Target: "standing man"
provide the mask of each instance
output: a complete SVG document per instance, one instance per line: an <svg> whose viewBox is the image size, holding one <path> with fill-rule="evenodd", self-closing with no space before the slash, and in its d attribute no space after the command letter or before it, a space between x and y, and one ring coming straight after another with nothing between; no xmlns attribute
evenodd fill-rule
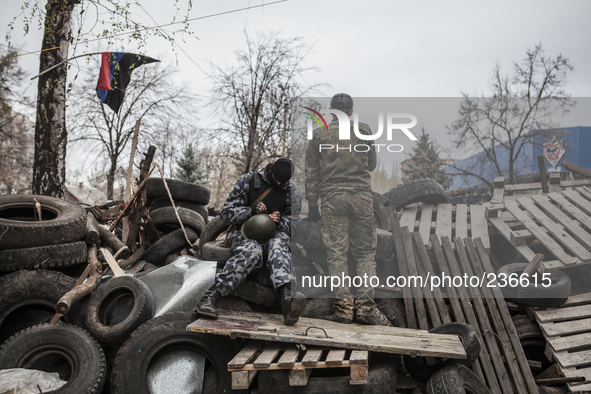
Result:
<svg viewBox="0 0 591 394"><path fill-rule="evenodd" d="M301 195L299 189L290 179L293 173L293 165L290 159L281 158L259 170L241 176L230 193L220 213L221 218L229 225L234 227L227 237L233 255L227 262L222 272L216 274L215 283L206 293L194 309L200 315L216 319L218 312L215 305L218 298L230 294L254 269L262 267L265 258L274 288L278 292L285 325L294 325L307 306L306 297L301 293L292 294L291 283L294 279L291 257L291 246L290 241L292 221L300 219L289 215L298 215L301 209ZM246 238L241 232L242 225L257 213L267 213L276 224L277 234L262 246L255 240Z"/></svg>
<svg viewBox="0 0 591 394"><path fill-rule="evenodd" d="M376 226L373 211L373 202L370 172L376 168L377 156L373 147L363 152L357 152L352 148L357 144L367 144L354 134L354 123L349 121L351 140L339 140L339 120L333 115L333 120L325 127L315 129L306 151L306 196L309 206L308 222L321 220L321 231L324 244L327 250L327 258L330 275L341 278L343 274L348 276L347 253L350 248L356 264L357 276L375 277ZM354 299L348 283L343 283L336 293L333 303L334 312L325 319L342 323L351 323L356 316L356 321L365 324L377 324L374 315L375 303L373 299L374 292L372 286L357 288L357 298ZM353 114L353 100L347 93L335 94L331 100L330 108L344 112L348 118ZM359 133L371 136L371 130L367 124L359 123ZM318 206L319 198L321 202L321 217Z"/></svg>

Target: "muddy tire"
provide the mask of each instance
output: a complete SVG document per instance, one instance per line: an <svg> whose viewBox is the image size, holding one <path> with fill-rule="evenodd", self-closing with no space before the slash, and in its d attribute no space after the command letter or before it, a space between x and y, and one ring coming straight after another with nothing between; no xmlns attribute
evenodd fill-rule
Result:
<svg viewBox="0 0 591 394"><path fill-rule="evenodd" d="M395 298L376 298L375 301L378 307L390 321L394 327L407 328L406 313L404 305L401 299Z"/></svg>
<svg viewBox="0 0 591 394"><path fill-rule="evenodd" d="M230 226L222 220L221 216L217 216L210 220L209 222L205 227L199 238L199 247L201 251L205 243L216 240L218 236L227 230Z"/></svg>
<svg viewBox="0 0 591 394"><path fill-rule="evenodd" d="M398 210L410 204L418 202L431 203L447 203L448 201L445 191L439 183L431 179L420 179L398 186L383 194L393 205L394 209Z"/></svg>
<svg viewBox="0 0 591 394"><path fill-rule="evenodd" d="M86 218L83 208L70 202L60 199L46 196L32 195L6 195L0 197L0 245L0 249L15 249L75 242L80 240L85 236ZM35 199L41 204L43 221L34 221L34 207Z"/></svg>
<svg viewBox="0 0 591 394"><path fill-rule="evenodd" d="M320 230L320 222L312 222L302 221L300 225L296 229L292 229L292 241L302 245L306 247L318 249L325 249Z"/></svg>
<svg viewBox="0 0 591 394"><path fill-rule="evenodd" d="M424 357L413 357L406 355L404 357L404 363L407 370L413 379L423 383L427 382L432 375L446 366L453 364L462 364L468 367L478 358L481 350L481 344L473 328L467 324L463 323L447 323L428 331L432 333L459 335L463 346L467 355L467 359L449 359L438 361L433 365L427 365L424 361Z"/></svg>
<svg viewBox="0 0 591 394"><path fill-rule="evenodd" d="M0 277L0 344L11 336L28 327L50 322L55 313L55 305L63 295L72 289L76 280L60 272L48 270L41 270L31 271L23 270ZM60 318L63 322L85 327L85 317L87 305L87 298L72 305L68 313Z"/></svg>
<svg viewBox="0 0 591 394"><path fill-rule="evenodd" d="M231 373L227 371L227 364L237 353L240 349L240 342L223 336L190 332L186 331L186 327L196 319L196 314L189 312L176 312L163 315L150 320L139 327L121 347L113 364L112 383L112 394L146 393L150 392L147 377L150 372L150 368L159 358L169 356L175 352L184 351L193 352L206 358L206 363L203 386L203 393L242 393L246 391L232 391L231 386ZM176 376L183 376L187 372L182 370L176 371L168 371Z"/></svg>
<svg viewBox="0 0 591 394"><path fill-rule="evenodd" d="M181 250L186 247L191 247L188 244L182 229L178 229L161 238L149 247L144 253L143 258L149 263L160 267L164 262L167 256ZM194 243L198 238L197 234L189 228L185 228L189 242Z"/></svg>
<svg viewBox="0 0 591 394"><path fill-rule="evenodd" d="M218 264L218 268L223 268L228 260L232 257L232 253L230 248L224 246L224 240L219 240L215 241L211 241L204 244L201 250L201 255L204 260L216 261Z"/></svg>
<svg viewBox="0 0 591 394"><path fill-rule="evenodd" d="M175 200L175 206L189 209L198 213L203 217L205 223L209 222L208 210L206 205L184 200ZM155 199L149 206L151 212L164 207L168 207L172 206L172 205L168 196Z"/></svg>
<svg viewBox="0 0 591 394"><path fill-rule="evenodd" d="M146 321L152 318L154 314L154 298L149 288L138 279L128 276L121 276L109 280L93 292L89 302L86 317L86 324L88 329L96 339L106 344L115 345L122 343L137 328Z"/></svg>
<svg viewBox="0 0 591 394"><path fill-rule="evenodd" d="M106 379L106 362L104 353L100 345L90 334L80 327L66 324L44 324L28 328L11 337L0 349L0 369L26 368L53 372L57 370L62 380L67 380L66 384L54 393L73 394L83 393L88 394L101 393Z"/></svg>
<svg viewBox="0 0 591 394"><path fill-rule="evenodd" d="M385 197L377 193L373 192L373 209L374 217L376 221L376 227L383 230L392 232L392 222L391 215L394 210L391 207L389 200Z"/></svg>
<svg viewBox="0 0 591 394"><path fill-rule="evenodd" d="M564 304L570 295L571 287L571 281L568 275L561 271L552 271L549 276L551 283L549 287L543 287L539 273L537 287L530 275L529 286L522 286L519 282L519 276L527 266L527 263L513 263L501 267L497 274L497 279L502 274L506 275L507 281L512 276L517 277L518 283L517 287L508 285L501 288L504 296L507 300L520 305L535 307L556 307ZM546 285L549 281L545 280Z"/></svg>
<svg viewBox="0 0 591 394"><path fill-rule="evenodd" d="M491 390L482 382L475 373L465 366L461 364L456 364L447 366L436 373L430 378L426 386L426 394L492 394Z"/></svg>
<svg viewBox="0 0 591 394"><path fill-rule="evenodd" d="M39 269L63 267L79 264L87 261L87 244L82 240L77 242L64 244L15 249L8 249L0 250L0 272L9 272L27 269Z"/></svg>
<svg viewBox="0 0 591 394"><path fill-rule="evenodd" d="M204 186L178 180L166 179L167 185L174 200L179 199L205 205L209 203L211 193L210 189ZM147 196L149 199L153 198L168 197L168 194L161 178L154 177L148 179L146 183Z"/></svg>
<svg viewBox="0 0 591 394"><path fill-rule="evenodd" d="M150 212L150 216L155 226L160 230L169 233L181 227L180 226L173 207L163 207ZM182 223L185 228L190 228L198 235L200 235L205 227L205 222L202 216L196 212L185 208L180 207L177 212Z"/></svg>

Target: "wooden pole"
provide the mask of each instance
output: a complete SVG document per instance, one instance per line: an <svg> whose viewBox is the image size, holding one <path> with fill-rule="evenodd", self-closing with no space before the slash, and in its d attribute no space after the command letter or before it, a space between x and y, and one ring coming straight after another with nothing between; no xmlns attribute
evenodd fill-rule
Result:
<svg viewBox="0 0 591 394"><path fill-rule="evenodd" d="M141 123L141 118L136 121L135 126L131 149L130 158L128 166L126 182L126 186L124 196L124 202L129 203L131 199L131 191L133 164L138 140L138 136ZM123 225L122 238L123 242L126 242L130 232L129 218L125 217L123 220Z"/></svg>
<svg viewBox="0 0 591 394"><path fill-rule="evenodd" d="M543 193L546 194L548 193L548 182L546 170L545 165L544 156L538 156L538 162L539 170L541 178L542 190Z"/></svg>

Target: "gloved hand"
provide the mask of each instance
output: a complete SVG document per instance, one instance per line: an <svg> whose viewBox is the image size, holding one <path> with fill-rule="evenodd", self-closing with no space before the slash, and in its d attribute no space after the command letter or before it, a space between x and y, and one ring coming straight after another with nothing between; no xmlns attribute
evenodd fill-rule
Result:
<svg viewBox="0 0 591 394"><path fill-rule="evenodd" d="M262 201L258 203L252 208L251 209L251 216L253 216L256 214L261 213L266 211L266 207L264 203Z"/></svg>
<svg viewBox="0 0 591 394"><path fill-rule="evenodd" d="M306 221L311 222L318 222L320 219L320 215L319 211L318 206L312 206L314 207L310 207L309 210L308 216L306 219Z"/></svg>

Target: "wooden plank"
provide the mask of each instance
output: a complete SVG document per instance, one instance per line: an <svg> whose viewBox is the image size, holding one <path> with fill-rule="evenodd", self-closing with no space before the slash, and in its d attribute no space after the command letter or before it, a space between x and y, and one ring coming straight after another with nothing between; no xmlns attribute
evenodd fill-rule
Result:
<svg viewBox="0 0 591 394"><path fill-rule="evenodd" d="M411 204L403 208L402 214L400 218L400 227L408 227L414 232L415 222L418 210L418 203L414 203L416 204Z"/></svg>
<svg viewBox="0 0 591 394"><path fill-rule="evenodd" d="M408 276L408 272L406 262L406 257L404 249L404 244L402 238L402 232L397 214L394 210L391 215L392 225L392 231L394 238L395 248L400 274L404 276ZM403 296L407 321L407 326L412 329L417 328L417 325L414 310L414 306L412 298L412 290L406 285L403 289Z"/></svg>
<svg viewBox="0 0 591 394"><path fill-rule="evenodd" d="M247 390L254 379L258 371L239 371L237 372L232 372L231 375L232 382L231 385L233 390Z"/></svg>
<svg viewBox="0 0 591 394"><path fill-rule="evenodd" d="M511 232L510 243L514 246L521 246L526 245L527 239L531 238L533 236L529 230L516 230Z"/></svg>
<svg viewBox="0 0 591 394"><path fill-rule="evenodd" d="M542 189L541 181L535 183L515 184L509 185L505 185L505 191L515 192L516 191L521 191ZM591 185L591 179L580 179L582 180L564 181L560 182L560 187L571 187Z"/></svg>
<svg viewBox="0 0 591 394"><path fill-rule="evenodd" d="M550 199L546 196L535 196L531 198L542 208L542 210L550 217L564 226L567 231L588 250L591 250L591 235L585 231L577 221L573 220L557 207L551 203Z"/></svg>
<svg viewBox="0 0 591 394"><path fill-rule="evenodd" d="M562 209L563 209L574 217L589 229L591 229L591 219L588 215L588 213L583 212L579 207L568 200L563 196L563 193L552 193L547 196L560 205Z"/></svg>
<svg viewBox="0 0 591 394"><path fill-rule="evenodd" d="M586 332L570 336L551 338L548 341L552 349L556 352L564 351L569 350L573 351L578 349L587 348L591 346L591 336L589 332ZM589 329L591 330L591 326Z"/></svg>
<svg viewBox="0 0 591 394"><path fill-rule="evenodd" d="M281 356L278 362L277 363L279 366L290 367L294 365L298 360L300 350L298 349L294 346L295 347L290 347L287 349L285 351Z"/></svg>
<svg viewBox="0 0 591 394"><path fill-rule="evenodd" d="M502 360L496 337L494 333L482 298L479 289L474 287L470 286L470 290L482 333L478 332L482 344L487 346L481 350L489 353L484 355L486 357L490 356L498 381L499 386L503 393L511 394L513 391L505 366ZM469 276L474 276L474 271L469 260L467 251L461 238L456 238L455 243L456 249L461 266L460 268ZM484 289L484 295L497 331L500 338L506 335L500 316L497 311L495 302L491 295L487 293L487 289ZM509 340L505 341L501 340L501 345L507 360L512 359L514 355L508 344ZM519 380L519 377L514 377L515 381ZM472 260L477 260L473 255ZM473 265L478 262L473 261ZM469 245L471 241L467 240Z"/></svg>
<svg viewBox="0 0 591 394"><path fill-rule="evenodd" d="M351 352L351 353L349 360L351 364L362 365L367 365L368 363L368 359L369 355L368 351L361 351L355 350Z"/></svg>
<svg viewBox="0 0 591 394"><path fill-rule="evenodd" d="M456 208L455 225L455 236L463 239L468 237L468 206L465 204L457 204Z"/></svg>
<svg viewBox="0 0 591 394"><path fill-rule="evenodd" d="M445 289L449 297L449 301L453 312L455 317L455 321L465 323L466 321L460 305L456 289L452 286L449 287L443 286L443 289ZM439 269L439 273L444 272L450 272L440 243L436 235L432 235L431 240L432 250Z"/></svg>
<svg viewBox="0 0 591 394"><path fill-rule="evenodd" d="M535 272L537 272L544 258L544 254L536 254L536 255L533 260L529 263L523 271L522 274L524 274L528 277L534 273Z"/></svg>
<svg viewBox="0 0 591 394"><path fill-rule="evenodd" d="M544 310L536 311L536 316L540 323L555 322L579 319L591 317L591 305L579 305L581 306L576 306Z"/></svg>
<svg viewBox="0 0 591 394"><path fill-rule="evenodd" d="M590 178L591 178L591 171L585 168L579 166L575 164L566 162L562 162L561 165L569 171L574 172L585 177Z"/></svg>
<svg viewBox="0 0 591 394"><path fill-rule="evenodd" d="M274 360L280 351L282 346L280 343L272 342L267 344L267 346L263 351L256 359L253 364L255 368L261 368L268 367Z"/></svg>
<svg viewBox="0 0 591 394"><path fill-rule="evenodd" d="M441 203L443 204L438 204L437 211L437 222L436 226L435 233L436 234L441 237L445 236L451 238L452 232L451 226L452 222L452 204L445 204Z"/></svg>
<svg viewBox="0 0 591 394"><path fill-rule="evenodd" d="M502 235L510 242L511 240L511 236L512 230L502 219L498 218L488 218L489 221L497 230ZM516 248L522 255L527 261L531 261L535 257L535 253L527 246L516 246Z"/></svg>
<svg viewBox="0 0 591 394"><path fill-rule="evenodd" d="M351 367L350 374L350 385L362 385L368 383L368 365L356 365Z"/></svg>
<svg viewBox="0 0 591 394"><path fill-rule="evenodd" d="M414 255L413 245L411 241L410 234L407 228L402 228L402 236L406 258L407 267L409 276L418 276L418 273ZM411 290L412 291L417 318L419 325L419 329L428 330L429 326L423 301L422 290L423 289L413 286Z"/></svg>
<svg viewBox="0 0 591 394"><path fill-rule="evenodd" d="M360 325L354 324L346 325L324 320L301 317L296 325L290 326L284 325L283 315L240 311L220 310L218 319L199 319L187 326L187 331L202 332L237 337L257 339L290 343L302 343L306 345L334 347L357 350L363 350L423 356L447 357L452 358L466 358L465 352L457 336L427 333L427 331L393 327ZM306 334L305 329L312 326L323 328L326 334L320 330L314 330Z"/></svg>
<svg viewBox="0 0 591 394"><path fill-rule="evenodd" d="M540 228L537 224L524 213L518 205L516 201L506 201L505 204L507 209L541 242L546 246L550 252L566 265L574 264L579 260L566 254L559 244L543 231Z"/></svg>
<svg viewBox="0 0 591 394"><path fill-rule="evenodd" d="M586 294L582 294L574 296L570 296L567 300L561 307L575 306L578 305L590 304L591 302L591 293L584 293Z"/></svg>
<svg viewBox="0 0 591 394"><path fill-rule="evenodd" d="M228 364L228 368L240 368L250 361L261 347L263 344L263 342L249 341L240 351Z"/></svg>
<svg viewBox="0 0 591 394"><path fill-rule="evenodd" d="M316 349L312 348L314 349L308 349L302 360L302 364L306 366L313 366L317 365L317 364L320 359L322 355L322 349Z"/></svg>
<svg viewBox="0 0 591 394"><path fill-rule="evenodd" d="M496 287L491 289L494 297L500 314L519 365L526 386L530 394L538 394L539 392L528 363L510 313L505 302L503 295L500 288ZM481 239L475 239L474 241L481 266L484 272L495 272L488 256L488 253Z"/></svg>
<svg viewBox="0 0 591 394"><path fill-rule="evenodd" d="M297 387L306 386L308 382L310 376L312 372L312 369L291 369L289 376L289 385Z"/></svg>
<svg viewBox="0 0 591 394"><path fill-rule="evenodd" d="M580 195L580 194L573 190L565 190L562 194L567 197L567 198L573 202L588 215L591 214L591 202L585 198Z"/></svg>
<svg viewBox="0 0 591 394"><path fill-rule="evenodd" d="M549 174L548 187L548 192L559 192L560 190L560 180L561 174L559 173L555 173L555 172Z"/></svg>
<svg viewBox="0 0 591 394"><path fill-rule="evenodd" d="M505 181L504 177L496 177L493 185L494 187L493 196L491 200L492 203L499 203L503 202L505 187Z"/></svg>
<svg viewBox="0 0 591 394"><path fill-rule="evenodd" d="M523 198L516 201L524 208L534 216L545 227L553 234L558 241L578 257L582 260L586 260L591 259L591 254L588 250L569 235L560 224L556 223L546 215L536 206L531 198Z"/></svg>
<svg viewBox="0 0 591 394"><path fill-rule="evenodd" d="M431 228L431 221L432 217L433 205L431 204L425 204L422 208L421 217L419 227L419 232L422 238L425 245L429 245L429 239Z"/></svg>
<svg viewBox="0 0 591 394"><path fill-rule="evenodd" d="M578 187L574 189L581 194L584 197L591 201L591 190L587 187Z"/></svg>
<svg viewBox="0 0 591 394"><path fill-rule="evenodd" d="M563 352L555 353L555 358L560 366L563 368L572 367L587 366L591 365L591 351L587 350L588 351L582 351L571 353L567 352Z"/></svg>
<svg viewBox="0 0 591 394"><path fill-rule="evenodd" d="M99 249L103 255L106 261L110 268L113 272L114 277L126 276L124 272L115 259L111 253L106 249L101 247Z"/></svg>
<svg viewBox="0 0 591 394"><path fill-rule="evenodd" d="M591 318L586 318L586 319L571 321L562 322L551 324L544 324L540 326L543 333L548 337L553 337L563 335L572 335L581 333L588 332L591 325Z"/></svg>
<svg viewBox="0 0 591 394"><path fill-rule="evenodd" d="M330 350L325 361L327 365L342 365L344 360L345 354L346 351L342 349L338 349L338 350L334 349L336 350Z"/></svg>
<svg viewBox="0 0 591 394"><path fill-rule="evenodd" d="M542 193L546 194L549 192L548 185L547 175L546 170L544 156L541 155L537 157L538 165L541 179L542 189Z"/></svg>
<svg viewBox="0 0 591 394"><path fill-rule="evenodd" d="M472 239L481 238L485 246L485 248L490 249L490 243L488 231L488 225L487 220L485 214L485 207L482 205L470 205L471 236Z"/></svg>

